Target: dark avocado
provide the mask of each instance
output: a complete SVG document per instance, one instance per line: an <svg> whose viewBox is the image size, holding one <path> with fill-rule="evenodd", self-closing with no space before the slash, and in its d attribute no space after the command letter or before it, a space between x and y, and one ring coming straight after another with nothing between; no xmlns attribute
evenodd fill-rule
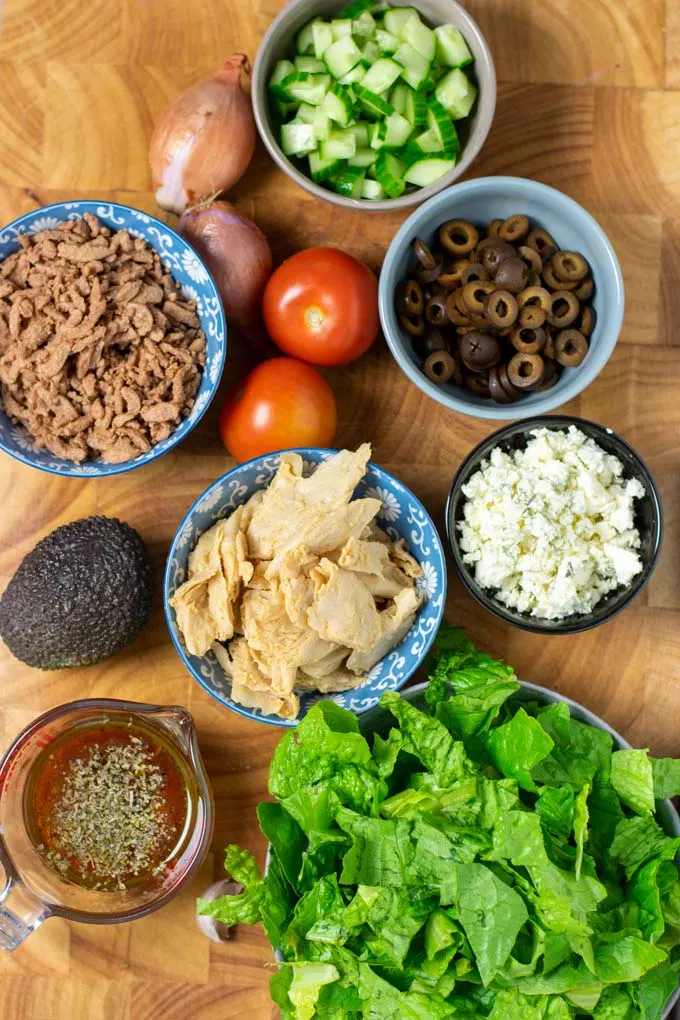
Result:
<svg viewBox="0 0 680 1020"><path fill-rule="evenodd" d="M39 542L23 560L0 600L0 635L15 656L29 665L46 670L93 664L118 652L134 640L149 616L153 594L153 577L147 551L138 533L123 521L95 515L60 527Z"/></svg>

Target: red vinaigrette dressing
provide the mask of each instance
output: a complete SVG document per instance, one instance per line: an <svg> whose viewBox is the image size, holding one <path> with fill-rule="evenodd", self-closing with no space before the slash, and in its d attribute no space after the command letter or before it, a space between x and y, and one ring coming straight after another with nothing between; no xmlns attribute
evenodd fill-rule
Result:
<svg viewBox="0 0 680 1020"><path fill-rule="evenodd" d="M133 719L125 722L101 719L63 733L43 750L32 767L26 789L26 816L29 833L45 862L66 878L86 888L105 891L119 891L147 884L166 870L176 856L186 834L194 792L190 771L178 751L154 728Z"/></svg>

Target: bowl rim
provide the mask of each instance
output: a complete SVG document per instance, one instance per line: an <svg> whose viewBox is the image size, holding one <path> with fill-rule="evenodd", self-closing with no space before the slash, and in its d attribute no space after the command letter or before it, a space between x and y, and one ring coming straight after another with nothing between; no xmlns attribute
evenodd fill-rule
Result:
<svg viewBox="0 0 680 1020"><path fill-rule="evenodd" d="M59 468L35 462L29 453L9 448L0 436L0 450L25 465L55 476L76 478L85 481L89 479L119 475L148 465L171 451L192 432L204 416L216 394L225 367L228 336L228 326L221 295L212 274L195 248L176 230L154 215L136 207L104 199L75 199L53 203L28 211L0 228L0 237L7 231L15 230L26 220L56 212L65 213L71 210L82 210L98 216L97 208L109 210L137 213L147 218L151 224L171 236L194 255L206 273L219 309L218 325L224 336L218 370L210 384L210 397L180 438L172 439L187 420L180 423L168 439L168 446L156 453L157 446L149 452L154 454L139 464L139 457L116 465L108 465L105 473L92 470L85 474L75 472L78 466L63 458L54 457L54 461L62 461ZM99 463L95 460L84 462L94 468ZM0 402L0 413L5 413ZM160 250L147 241L160 254Z"/></svg>
<svg viewBox="0 0 680 1020"><path fill-rule="evenodd" d="M285 720L275 716L255 715L254 710L232 703L228 703L219 699L213 689L193 667L185 650L174 632L176 624L171 618L171 608L169 604L170 575L176 547L184 528L195 512L198 505L212 488L244 469L272 457L288 453L299 453L303 458L311 452L332 455L341 451L337 448L319 447L294 447L263 454L239 463L212 482L198 495L184 515L178 525L167 555L163 576L163 609L167 628L176 651L185 667L195 681L220 705L253 722L265 724L280 728L294 729L300 720ZM441 581L441 602L432 630L426 637L416 664L394 690L400 691L423 662L433 643L444 615L448 583L445 544L429 512L412 490L390 472L370 459L366 467L376 470L395 482L412 498L424 515L436 539L443 567ZM375 706L362 709L349 709L357 718L372 710Z"/></svg>
<svg viewBox="0 0 680 1020"><path fill-rule="evenodd" d="M406 219L390 242L382 267L379 284L379 311L382 330L393 357L406 376L423 392L443 406L471 417L497 421L517 420L554 410L575 397L590 385L605 367L618 341L622 326L625 308L625 288L620 264L614 248L602 226L584 207L560 190L529 178L509 176L488 176L454 184L432 197ZM580 219L601 244L611 273L612 301L617 313L606 321L606 339L598 337L598 348L603 359L600 365L595 358L587 360L563 386L547 390L528 410L523 400L510 405L499 405L490 400L487 405L475 405L432 382L411 361L406 353L394 308L394 294L397 281L391 282L396 262L417 234L417 229L430 212L441 209L443 221L446 215L445 208L468 197L515 190L529 200L534 196L542 196L552 202L567 220Z"/></svg>
<svg viewBox="0 0 680 1020"><path fill-rule="evenodd" d="M488 79L478 97L478 114L480 118L480 135L477 145L463 149L463 156L449 172L432 184L394 199L371 200L347 198L322 187L300 172L282 151L276 140L270 123L264 65L273 41L284 25L295 17L297 11L308 7L308 0L291 0L279 13L269 26L259 44L253 69L251 95L254 115L259 135L273 160L286 175L311 195L345 209L380 212L410 208L426 201L448 187L468 170L485 145L494 119L497 100L497 78L493 56L486 39L475 19L457 0L447 0L455 14L458 24L463 26L466 37L474 38L483 56L483 63Z"/></svg>
<svg viewBox="0 0 680 1020"><path fill-rule="evenodd" d="M539 415L503 426L476 445L459 465L452 482L445 507L445 524L448 544L459 579L478 604L503 622L522 630L551 637L581 633L607 623L629 606L650 580L657 565L663 541L664 515L660 492L652 474L643 458L628 442L613 429L585 418L566 415ZM586 426L623 449L635 462L646 487L646 494L651 503L656 526L651 557L630 587L626 596L622 601L599 619L593 620L588 613L580 623L577 616L572 623L567 623L554 630L550 628L560 621L533 622L534 618L519 619L477 585L464 564L456 538L453 517L453 503L462 485L463 476L471 466L480 462L509 434L520 430L527 432L542 427L563 429L572 425L576 427Z"/></svg>

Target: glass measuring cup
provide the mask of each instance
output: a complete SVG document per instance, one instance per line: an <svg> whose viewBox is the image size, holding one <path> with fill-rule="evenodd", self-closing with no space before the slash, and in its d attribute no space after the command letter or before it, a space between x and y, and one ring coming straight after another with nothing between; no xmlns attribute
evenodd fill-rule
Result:
<svg viewBox="0 0 680 1020"><path fill-rule="evenodd" d="M0 763L0 949L12 951L47 918L53 915L76 921L103 924L123 922L139 918L163 906L198 869L209 847L213 826L213 797L198 746L195 727L190 712L179 706L165 707L106 699L85 699L59 706L36 719L15 739ZM33 767L45 750L56 738L96 724L132 725L170 750L186 785L188 803L186 825L171 859L160 873L143 884L120 891L102 891L75 884L49 866L38 851L30 833L27 812L27 790Z"/></svg>

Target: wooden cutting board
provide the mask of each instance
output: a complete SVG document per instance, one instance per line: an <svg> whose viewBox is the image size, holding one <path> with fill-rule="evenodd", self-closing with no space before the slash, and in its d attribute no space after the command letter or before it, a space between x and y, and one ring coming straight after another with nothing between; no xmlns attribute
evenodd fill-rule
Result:
<svg viewBox="0 0 680 1020"><path fill-rule="evenodd" d="M597 216L611 238L624 265L628 310L620 343L601 378L564 410L592 418L620 432L647 460L662 490L666 517L665 545L655 578L632 608L599 630L569 638L534 637L501 625L475 606L452 575L447 619L466 625L476 642L513 663L522 678L553 687L587 704L635 743L662 755L680 755L680 249L680 3L666 0L465 0L491 43L501 84L496 122L474 173L528 175L565 191ZM33 716L60 703L88 695L185 704L194 714L216 798L217 822L212 854L196 881L167 909L128 926L92 927L51 919L13 955L0 958L0 1020L265 1020L274 1015L266 990L271 953L260 933L243 928L228 945L214 946L194 928L193 900L221 871L222 848L236 840L264 855L264 842L254 823L254 807L266 790L267 765L279 731L241 719L213 702L187 675L169 640L159 599L150 625L129 651L94 668L46 674L24 667L0 649L0 743L3 747ZM239 50L255 56L259 39L283 3L275 0L4 0L0 30L0 225L35 206L33 193L43 202L89 197L116 200L156 213L145 152L154 118L170 99ZM187 507L204 488L232 465L215 432L219 395L208 417L177 451L138 471L105 480L56 479L0 455L0 588L36 541L60 524L97 512L121 517L139 530L152 550L159 579L170 541ZM339 404L338 446L373 442L374 458L416 491L442 527L443 507L454 470L469 450L493 429L488 423L454 415L432 403L405 379L381 341L360 361L329 373ZM378 270L387 245L405 215L344 213L310 197L277 171L261 146L250 169L231 197L268 233L277 260L305 246L326 242L342 246ZM223 393L249 360L232 332Z"/></svg>

